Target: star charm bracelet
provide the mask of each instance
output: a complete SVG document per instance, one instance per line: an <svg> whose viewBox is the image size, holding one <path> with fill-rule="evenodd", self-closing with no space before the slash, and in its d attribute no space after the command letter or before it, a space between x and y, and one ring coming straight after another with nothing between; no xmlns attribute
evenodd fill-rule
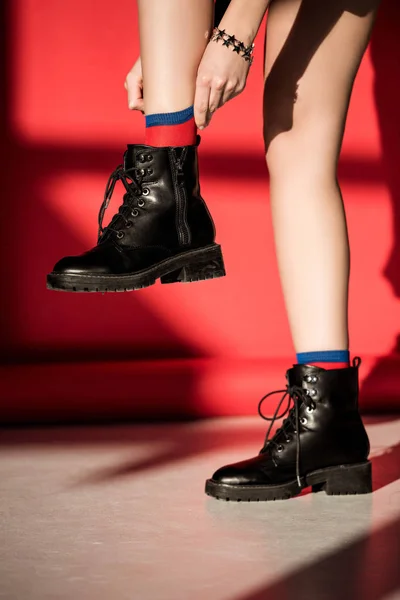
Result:
<svg viewBox="0 0 400 600"><path fill-rule="evenodd" d="M210 41L220 42L221 40L223 46L230 47L235 52L241 56L251 65L253 61L253 51L255 44L253 43L248 46L246 46L239 40L233 35L229 35L223 28L222 30L217 27L213 29L212 35Z"/></svg>

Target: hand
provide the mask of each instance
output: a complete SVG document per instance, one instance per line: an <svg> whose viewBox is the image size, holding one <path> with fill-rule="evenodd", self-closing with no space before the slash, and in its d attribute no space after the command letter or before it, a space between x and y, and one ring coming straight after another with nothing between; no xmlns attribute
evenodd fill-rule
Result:
<svg viewBox="0 0 400 600"><path fill-rule="evenodd" d="M231 47L224 47L221 42L210 41L206 48L199 66L197 75L194 106L194 115L197 126L202 129L209 124L213 113L226 102L241 93L245 86L250 65L242 56L233 51Z"/></svg>
<svg viewBox="0 0 400 600"><path fill-rule="evenodd" d="M140 55L132 68L127 75L125 81L124 86L127 91L128 101L128 106L130 110L139 110L144 114L143 87L143 81L141 61Z"/></svg>

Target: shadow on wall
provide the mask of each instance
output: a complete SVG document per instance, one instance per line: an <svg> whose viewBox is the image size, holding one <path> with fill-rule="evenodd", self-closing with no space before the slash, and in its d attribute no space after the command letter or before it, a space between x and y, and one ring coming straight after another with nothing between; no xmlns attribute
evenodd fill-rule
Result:
<svg viewBox="0 0 400 600"><path fill-rule="evenodd" d="M12 72L13 50L19 40L11 39L17 6L6 0L0 3L1 88L7 92L0 116L3 134L0 142L2 162L2 204L0 224L0 302L0 360L2 365L59 361L112 360L157 357L186 358L199 355L199 350L187 343L173 327L173 321L162 320L138 295L131 294L90 297L78 294L53 294L45 288L45 276L57 259L70 251L77 253L87 250L79 234L47 206L42 194L43 184L47 181L69 173L97 173L103 175L109 173L110 169L121 161L121 156L108 148L38 144L18 139L13 129L13 93L16 74ZM1 402L14 404L13 414L19 414L22 422L25 409L32 403L30 386L35 385L28 376L25 382L17 382L27 390L21 398L14 399L14 386L1 385ZM69 389L70 394L76 396L80 378L72 373L69 380L54 382L54 393L44 399L52 420L58 421L57 413L64 410L57 402L57 385ZM190 407L194 396L195 377L190 371L180 377L178 405ZM43 330L43 343L32 344L28 323L36 321ZM118 381L103 381L110 399L118 398ZM132 380L131 401L125 410L130 413L136 401L137 389ZM92 327L93 335L76 336L80 329L87 332ZM135 333L135 346L127 334L127 328ZM95 243L96 221L93 217L93 237ZM64 344L58 341L59 333L67 340ZM80 407L76 406L76 420L80 419ZM85 403L85 399L77 397L75 401Z"/></svg>
<svg viewBox="0 0 400 600"><path fill-rule="evenodd" d="M78 235L47 207L41 195L41 185L46 179L70 172L89 171L105 175L121 158L111 149L30 145L15 138L10 124L13 89L12 61L6 59L17 40L10 40L12 1L1 2L2 15L0 43L2 47L1 81L7 93L5 108L0 117L5 134L1 141L3 161L2 208L0 223L1 250L0 254L1 308L0 314L1 362L27 362L111 359L182 358L198 357L203 352L182 338L171 322L162 321L143 300L143 296L131 294L87 299L84 295L60 294L56 297L46 291L44 277L55 257L62 256L69 247L76 253L86 249ZM400 298L400 176L398 166L400 162L400 122L398 113L400 46L398 31L400 8L397 0L383 0L372 40L372 55L376 73L375 93L381 131L384 165L393 204L395 242L385 273L396 295ZM71 328L70 344L63 347L52 342L37 349L26 337L26 319L32 320L32 312L39 323L46 316L47 327L67 331ZM400 355L400 342L396 341L392 353L379 363L365 382L363 390L370 396L394 367L394 358ZM256 177L266 177L263 157L254 165L253 158L237 156L229 164L233 172ZM190 404L197 382L195 376L189 376L180 384L185 388L178 393ZM217 173L228 168L228 162L219 157L214 160L204 158L206 170ZM90 320L94 337L79 341L74 338L75 332L86 326ZM136 347L127 336L119 342L117 333L127 327L135 333Z"/></svg>
<svg viewBox="0 0 400 600"><path fill-rule="evenodd" d="M0 316L0 359L3 364L67 361L84 361L132 359L183 358L201 356L202 352L174 327L174 321L161 318L141 294L96 295L52 293L46 290L45 275L60 257L69 252L77 254L88 249L79 232L47 203L43 190L47 182L60 180L72 173L78 177L86 173L103 176L105 186L110 170L121 162L121 154L108 147L60 144L54 145L22 139L15 133L13 121L13 97L17 75L13 70L13 54L18 40L12 38L13 26L24 4L6 0L0 5L1 47L1 83L6 96L0 115L3 134L0 144L3 159L2 176L2 212L0 222L1 249L0 254L1 307ZM92 246L96 241L96 214L92 214ZM44 68L43 79L37 85L46 85ZM75 219L80 220L82 216L78 212ZM34 323L35 333L30 332Z"/></svg>
<svg viewBox="0 0 400 600"><path fill-rule="evenodd" d="M396 0L382 0L370 45L371 55L375 73L375 79L374 92L381 139L383 167L392 205L393 223L393 245L385 268L384 274L391 286L394 295L400 299L400 148L400 116L399 107L400 85L400 3ZM393 344L393 348L390 354L379 361L364 381L362 392L369 397L374 398L374 390L380 386L381 382L387 380L388 394L392 388L391 382L398 367L400 356L400 332ZM379 399L377 398L374 406L379 406Z"/></svg>

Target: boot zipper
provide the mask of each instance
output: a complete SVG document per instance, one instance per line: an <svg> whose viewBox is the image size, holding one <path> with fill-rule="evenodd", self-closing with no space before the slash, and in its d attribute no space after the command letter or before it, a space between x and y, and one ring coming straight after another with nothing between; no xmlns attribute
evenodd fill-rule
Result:
<svg viewBox="0 0 400 600"><path fill-rule="evenodd" d="M184 175L181 162L176 160L174 151L169 149L170 163L173 177L177 207L177 229L180 245L185 245L190 244L191 238L190 232L187 220L187 198L184 180Z"/></svg>

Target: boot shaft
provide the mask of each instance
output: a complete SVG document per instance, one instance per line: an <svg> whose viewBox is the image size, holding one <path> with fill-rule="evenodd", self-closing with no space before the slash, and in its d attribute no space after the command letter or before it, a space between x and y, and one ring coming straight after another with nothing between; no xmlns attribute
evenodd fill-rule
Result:
<svg viewBox="0 0 400 600"><path fill-rule="evenodd" d="M358 395L359 391L358 374L358 366L351 366L347 368L333 369L326 370L322 368L311 365L297 364L287 371L287 380L289 385L297 385L303 388L313 401L329 405L337 411L343 412L358 410Z"/></svg>
<svg viewBox="0 0 400 600"><path fill-rule="evenodd" d="M301 465L303 470L308 470L331 464L361 462L367 459L370 450L369 441L358 408L358 395L359 391L358 374L359 362L355 359L352 366L348 368L327 370L310 365L295 365L286 372L289 387L296 386L301 387L308 398L307 405L303 402L299 407L299 429L301 453ZM292 431L285 431L275 436L274 451L280 463L287 466L293 464L296 459L296 441L297 431L289 427Z"/></svg>
<svg viewBox="0 0 400 600"><path fill-rule="evenodd" d="M142 190L137 201L138 209L132 211L132 216L136 217L133 222L135 226L125 231L118 244L124 246L138 246L152 244L169 248L173 250L178 249L196 248L214 243L215 239L215 228L212 218L200 193L198 166L197 147L200 141L199 137L196 145L181 147L156 147L144 145L129 145L124 155L124 170L128 176L136 177ZM120 223L113 221L114 229ZM130 210L128 206L125 213L129 216Z"/></svg>

